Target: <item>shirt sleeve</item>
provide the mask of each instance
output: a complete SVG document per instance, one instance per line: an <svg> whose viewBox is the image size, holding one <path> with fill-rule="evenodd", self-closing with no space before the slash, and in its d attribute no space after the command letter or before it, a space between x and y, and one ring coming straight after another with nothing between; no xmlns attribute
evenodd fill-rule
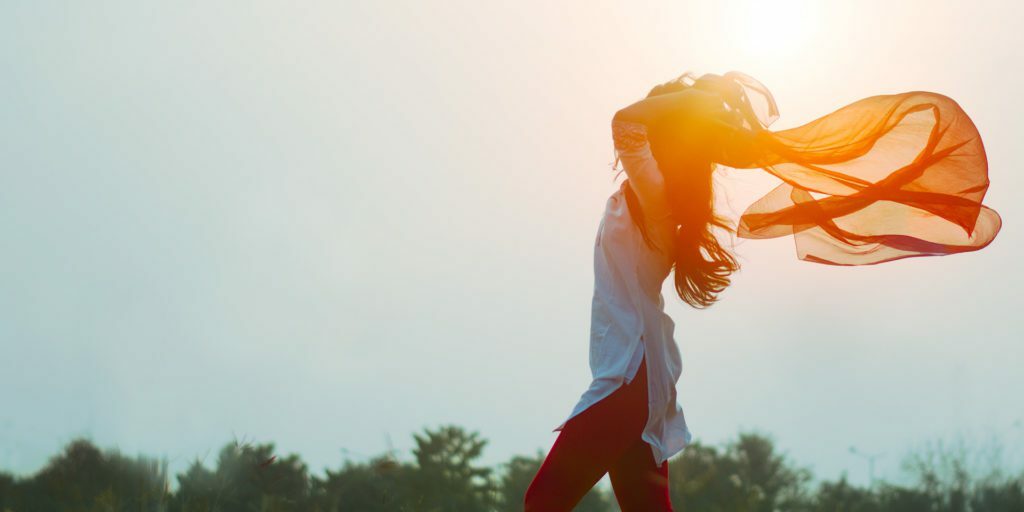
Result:
<svg viewBox="0 0 1024 512"><path fill-rule="evenodd" d="M661 227L670 222L672 214L665 191L663 177L649 145L646 126L641 123L613 119L612 124L613 140L617 156L622 165L639 200L646 221L649 226Z"/></svg>

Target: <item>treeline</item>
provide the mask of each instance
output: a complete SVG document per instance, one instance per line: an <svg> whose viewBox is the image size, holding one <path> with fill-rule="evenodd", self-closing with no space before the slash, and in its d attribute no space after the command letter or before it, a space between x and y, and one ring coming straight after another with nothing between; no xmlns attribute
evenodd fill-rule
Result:
<svg viewBox="0 0 1024 512"><path fill-rule="evenodd" d="M166 461L143 457L127 457L114 450L102 450L82 438L71 442L38 473L21 479L0 471L0 511L9 512L308 512L489 512L522 511L522 497L545 456L540 450L532 456L515 456L495 469L479 463L486 441L476 433L451 425L416 433L411 462L385 453L365 462L344 461L339 468L314 476L297 455L275 455L274 445L233 442L223 447L212 470L197 460L183 473L176 475L177 489L172 492ZM690 512L977 512L1024 512L1024 474L1006 475L994 470L983 476L970 475L963 454L930 453L909 458L907 466L918 483L908 486L883 483L868 488L849 484L845 478L812 485L812 474L781 455L767 436L745 432L722 447L693 444L670 461L670 489L676 510ZM590 512L617 511L612 491L595 486L575 510Z"/></svg>

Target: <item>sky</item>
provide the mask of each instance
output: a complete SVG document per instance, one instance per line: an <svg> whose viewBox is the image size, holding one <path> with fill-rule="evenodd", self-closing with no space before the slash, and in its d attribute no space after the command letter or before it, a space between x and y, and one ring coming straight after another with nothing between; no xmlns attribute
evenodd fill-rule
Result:
<svg viewBox="0 0 1024 512"><path fill-rule="evenodd" d="M898 481L904 454L932 443L959 441L1001 453L1007 467L1024 468L1024 345L1021 203L1020 122L1024 119L1021 8L1017 2L639 2L404 2L193 2L4 2L0 21L0 470L30 475L73 438L86 436L103 448L167 458L173 474L198 458L210 466L229 441L274 442L278 453L299 453L314 473L393 450L408 459L415 432L455 423L489 440L482 462L492 464L550 448L559 426L587 387L593 240L607 196L615 190L610 123L614 112L686 70L721 73L735 69L756 77L774 93L782 115L772 129L798 126L863 97L914 90L938 91L955 99L978 125L988 154L991 185L984 202L1002 215L1003 231L984 251L863 267L831 267L797 260L791 238L736 241L742 269L716 305L700 312L680 303L667 280L664 294L684 363L678 397L696 441L718 445L747 430L768 433L787 457L823 478L868 479L867 461L849 448L877 456L877 476ZM731 218L778 182L760 170L721 170L715 175L718 207Z"/></svg>

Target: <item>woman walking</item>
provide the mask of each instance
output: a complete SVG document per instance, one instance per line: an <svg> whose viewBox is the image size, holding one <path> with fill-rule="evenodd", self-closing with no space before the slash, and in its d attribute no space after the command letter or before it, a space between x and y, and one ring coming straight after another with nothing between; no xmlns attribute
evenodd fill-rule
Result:
<svg viewBox="0 0 1024 512"><path fill-rule="evenodd" d="M776 132L766 129L779 116L774 99L763 85L747 75L731 71L723 76L687 74L654 88L644 99L617 111L612 120L613 145L627 178L608 199L595 241L594 278L589 360L593 380L565 421L553 430L561 431L524 496L526 511L570 511L607 472L622 511L671 511L667 461L692 440L675 389L683 368L671 318L664 313L663 282L673 272L675 291L682 301L696 308L708 308L729 284L738 262L718 241L712 228L732 229L713 209L712 174L718 164L739 169L765 169L785 182L752 205L742 214L736 234L750 239L793 235L800 260L837 265L866 265L915 256L943 255L980 249L993 240L1001 225L1000 216L980 203L988 187L987 164L980 136L968 117L951 98L933 93L914 92L865 98L798 128Z"/></svg>

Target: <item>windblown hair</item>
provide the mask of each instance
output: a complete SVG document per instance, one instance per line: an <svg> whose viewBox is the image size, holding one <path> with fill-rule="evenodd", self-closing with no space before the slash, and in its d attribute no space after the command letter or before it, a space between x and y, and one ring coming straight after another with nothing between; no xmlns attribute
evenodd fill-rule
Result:
<svg viewBox="0 0 1024 512"><path fill-rule="evenodd" d="M662 173L666 192L676 228L672 250L675 289L681 299L694 308L704 309L716 302L720 293L729 286L731 274L739 269L739 264L734 255L721 245L713 231L714 226L735 233L735 228L724 218L714 213L713 172L718 166L711 153L696 146L684 151L666 147L674 143L653 137L650 141L652 152ZM628 209L633 220L648 246L654 247L647 232L643 214L637 196L627 182L625 194ZM647 97L673 92L688 87L677 81L656 86Z"/></svg>

